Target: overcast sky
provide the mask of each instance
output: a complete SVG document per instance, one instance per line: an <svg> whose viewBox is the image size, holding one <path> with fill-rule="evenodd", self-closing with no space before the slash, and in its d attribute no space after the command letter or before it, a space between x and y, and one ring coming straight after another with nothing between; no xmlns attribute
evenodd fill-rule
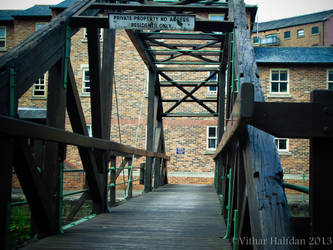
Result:
<svg viewBox="0 0 333 250"><path fill-rule="evenodd" d="M326 10L333 9L333 0L276 0L278 1L270 0L245 0L246 3L250 4L254 4L258 5L258 9L257 16L259 22L268 21L282 18L289 17L317 12ZM57 4L63 0L0 0L0 9L25 9L30 7L36 4Z"/></svg>

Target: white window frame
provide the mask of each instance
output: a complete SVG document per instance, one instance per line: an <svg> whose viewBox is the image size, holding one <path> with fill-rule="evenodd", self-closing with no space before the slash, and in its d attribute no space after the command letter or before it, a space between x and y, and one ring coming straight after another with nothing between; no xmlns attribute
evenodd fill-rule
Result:
<svg viewBox="0 0 333 250"><path fill-rule="evenodd" d="M328 69L327 72L327 89L329 89L329 84L332 84L333 87L333 81L329 81L329 72L333 72L333 69ZM332 89L333 91L333 88Z"/></svg>
<svg viewBox="0 0 333 250"><path fill-rule="evenodd" d="M216 90L211 90L210 87L211 86L207 87L207 97L215 97L217 96L218 88L216 85ZM208 81L215 81L217 85L218 81L218 73L216 73L216 75L212 78L216 78L216 80L212 80L212 79ZM214 72L209 72L208 75L209 76Z"/></svg>
<svg viewBox="0 0 333 250"><path fill-rule="evenodd" d="M270 70L270 83L269 87L270 87L269 93L272 95L289 95L289 87L290 83L289 78L289 69L283 68L273 68L271 69ZM287 84L287 92L282 92L279 90L278 92L272 92L272 73L274 71L287 71L287 79L286 81L282 81L282 82L286 82ZM278 82L281 82L281 80L278 80ZM274 83L275 81L275 80L273 81ZM280 89L280 87L278 88ZM280 73L279 74L280 76Z"/></svg>
<svg viewBox="0 0 333 250"><path fill-rule="evenodd" d="M4 37L0 37L0 41L3 41L4 42L4 46L2 47L0 47L0 50L6 50L7 42L6 43L7 34L7 30L6 26L0 26L0 28L3 28L4 30Z"/></svg>
<svg viewBox="0 0 333 250"><path fill-rule="evenodd" d="M218 132L217 130L217 126L207 126L206 133L206 147L207 151L215 151L217 147L217 136ZM215 144L215 148L209 148L209 139L215 139L216 143ZM209 134L209 128L215 128L215 133L216 131L215 137L210 137Z"/></svg>
<svg viewBox="0 0 333 250"><path fill-rule="evenodd" d="M279 138L275 137L274 140L276 144L276 141L285 140L286 140L286 149L280 149L279 145L281 144L279 143L277 144L277 148L279 153L289 153L289 139L287 138Z"/></svg>
<svg viewBox="0 0 333 250"><path fill-rule="evenodd" d="M88 38L87 40L87 28L83 28L83 35L82 42L87 42ZM98 29L100 30L100 42L103 42L103 38L104 30L103 28Z"/></svg>
<svg viewBox="0 0 333 250"><path fill-rule="evenodd" d="M297 32L297 38L302 38L305 36L305 32L304 29L298 29ZM299 32L302 32L302 35L299 34Z"/></svg>
<svg viewBox="0 0 333 250"><path fill-rule="evenodd" d="M40 30L36 27L38 27L38 25L42 25L42 26L48 23L46 22L38 22L36 23L35 24L35 31L36 31Z"/></svg>
<svg viewBox="0 0 333 250"><path fill-rule="evenodd" d="M33 90L32 97L37 98L42 98L46 97L46 73L42 76L44 77L40 77L33 85ZM44 91L44 94L42 95L37 95L36 96L35 91ZM43 90L40 89L40 87L42 87L43 85Z"/></svg>
<svg viewBox="0 0 333 250"><path fill-rule="evenodd" d="M85 72L87 72L88 71L89 73L89 68L87 67L83 67L82 70L82 94L85 95L90 95L90 91L85 91L88 89L90 89L90 86L89 88L85 86L85 85L87 81L85 79ZM89 79L89 83L90 81L92 79Z"/></svg>

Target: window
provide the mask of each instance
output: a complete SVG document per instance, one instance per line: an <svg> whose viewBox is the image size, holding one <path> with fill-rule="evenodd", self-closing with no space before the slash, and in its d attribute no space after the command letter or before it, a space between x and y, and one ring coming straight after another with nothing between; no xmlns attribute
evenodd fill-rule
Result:
<svg viewBox="0 0 333 250"><path fill-rule="evenodd" d="M207 129L207 150L216 150L217 144L217 127L215 126L208 126Z"/></svg>
<svg viewBox="0 0 333 250"><path fill-rule="evenodd" d="M0 27L0 49L6 49L6 27Z"/></svg>
<svg viewBox="0 0 333 250"><path fill-rule="evenodd" d="M259 43L259 39L256 35L254 38L253 36L253 42L254 44L258 44Z"/></svg>
<svg viewBox="0 0 333 250"><path fill-rule="evenodd" d="M87 37L87 30L85 27L83 30L83 40L82 41L86 42L88 38ZM99 33L100 41L103 41L103 29L98 29Z"/></svg>
<svg viewBox="0 0 333 250"><path fill-rule="evenodd" d="M271 70L271 93L288 93L288 82L289 74L288 70L284 69L275 69Z"/></svg>
<svg viewBox="0 0 333 250"><path fill-rule="evenodd" d="M278 150L278 152L289 152L289 140L284 138L275 138L275 142Z"/></svg>
<svg viewBox="0 0 333 250"><path fill-rule="evenodd" d="M82 87L82 93L86 94L90 93L90 80L89 69L83 69Z"/></svg>
<svg viewBox="0 0 333 250"><path fill-rule="evenodd" d="M328 70L327 73L327 78L328 88L329 90L333 90L333 70Z"/></svg>
<svg viewBox="0 0 333 250"><path fill-rule="evenodd" d="M217 96L217 86L209 86L207 92L207 96ZM213 81L211 82L215 84L217 83L218 75L219 74L216 74L208 81ZM209 74L211 75L215 72L211 72Z"/></svg>
<svg viewBox="0 0 333 250"><path fill-rule="evenodd" d="M209 14L208 17L209 20L216 21L223 21L224 19L224 14L219 14L221 15L215 14ZM213 32L217 34L222 34L222 32Z"/></svg>
<svg viewBox="0 0 333 250"><path fill-rule="evenodd" d="M42 23L36 23L35 26L35 31L37 31L43 27L46 23L44 22Z"/></svg>
<svg viewBox="0 0 333 250"><path fill-rule="evenodd" d="M286 31L285 33L284 31L284 39L290 39L291 35L290 31Z"/></svg>
<svg viewBox="0 0 333 250"><path fill-rule="evenodd" d="M37 82L34 83L33 88L33 97L45 97L46 95L46 87L45 83L46 75L45 73L44 75L40 77L37 81Z"/></svg>
<svg viewBox="0 0 333 250"><path fill-rule="evenodd" d="M304 37L304 29L301 29L297 30L297 37L299 38Z"/></svg>
<svg viewBox="0 0 333 250"><path fill-rule="evenodd" d="M312 28L312 35L316 35L319 34L319 27L317 26L313 27Z"/></svg>
<svg viewBox="0 0 333 250"><path fill-rule="evenodd" d="M90 125L86 125L87 130L88 132L88 136L91 137L92 137L92 126Z"/></svg>

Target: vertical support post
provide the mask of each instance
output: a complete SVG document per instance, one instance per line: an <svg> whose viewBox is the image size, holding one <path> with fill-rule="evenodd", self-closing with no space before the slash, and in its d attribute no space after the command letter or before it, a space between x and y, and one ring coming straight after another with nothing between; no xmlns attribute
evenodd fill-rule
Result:
<svg viewBox="0 0 333 250"><path fill-rule="evenodd" d="M0 197L2 197L0 200L0 249L9 249L9 237L10 215L10 206L12 187L12 176L13 154L14 143L13 139L6 136L0 135L0 141L1 149L0 155L2 162L0 170ZM14 116L16 111L17 101L15 98L15 73L14 68L10 67L8 73L9 71L9 79L8 85L1 90L6 91L4 88L7 88L9 96L8 100L3 100L5 105L0 105L0 112L5 115L9 115Z"/></svg>
<svg viewBox="0 0 333 250"><path fill-rule="evenodd" d="M233 250L237 250L238 248L238 226L239 222L238 217L238 210L234 210L234 220L233 218L234 224L234 229L233 244Z"/></svg>
<svg viewBox="0 0 333 250"><path fill-rule="evenodd" d="M159 158L155 158L154 163L154 188L158 188L160 185L160 175L161 163L161 159Z"/></svg>
<svg viewBox="0 0 333 250"><path fill-rule="evenodd" d="M115 186L116 180L116 156L112 156L110 160L111 164L110 173L110 205L111 207L115 205L116 201L116 184Z"/></svg>
<svg viewBox="0 0 333 250"><path fill-rule="evenodd" d="M132 184L133 177L133 173L132 158L129 158L128 163L128 180L127 197L129 199L133 198L132 197L133 183Z"/></svg>
<svg viewBox="0 0 333 250"><path fill-rule="evenodd" d="M155 90L156 72L149 70L149 77L148 98L148 105L147 126L147 143L146 150L151 152L153 148L154 136L154 99L156 91ZM144 185L144 191L147 192L151 192L152 190L152 174L153 158L151 157L146 157L146 165Z"/></svg>
<svg viewBox="0 0 333 250"><path fill-rule="evenodd" d="M45 188L48 197L44 196L44 198L50 199L51 208L49 206L49 220L51 224L49 228L50 232L41 232L48 234L58 233L61 231L60 204L60 178L59 180L61 164L63 158L59 149L58 143L46 142L45 147L45 162L42 179L49 184ZM65 128L65 118L66 96L66 89L64 83L64 74L65 76L63 58L56 63L49 71L48 89L47 110L47 125L63 129ZM35 217L40 215L32 213L33 222Z"/></svg>
<svg viewBox="0 0 333 250"><path fill-rule="evenodd" d="M102 61L103 59L101 74L101 83L103 87L104 91L101 92L101 97L104 103L103 108L104 108L103 113L103 127L105 130L105 134L104 139L109 140L110 138L111 121L112 109L113 91L114 67L115 42L115 29L104 29L103 42L103 56Z"/></svg>
<svg viewBox="0 0 333 250"><path fill-rule="evenodd" d="M92 27L87 27L88 45L89 71L91 84L90 89L91 99L90 97L91 104L91 108L92 128L93 136L99 138L106 138L106 132L104 126L104 118L105 118L103 113L106 109L104 105L103 94L102 94L105 90L105 86L102 84L101 79L100 42L99 29ZM96 150L95 155L98 169L101 174L100 179L103 195L102 200L98 203L94 202L93 207L93 211L96 213L108 212L107 203L107 169L106 152Z"/></svg>
<svg viewBox="0 0 333 250"><path fill-rule="evenodd" d="M229 185L228 192L228 197L227 214L227 226L226 233L224 237L224 239L226 239L230 237L230 229L231 225L230 224L231 208L231 199L232 183L231 177L232 175L232 170L230 167L228 177L227 175Z"/></svg>
<svg viewBox="0 0 333 250"><path fill-rule="evenodd" d="M145 163L141 163L140 166L140 182L138 183L143 184L144 184L144 180L145 170L145 166L146 164Z"/></svg>
<svg viewBox="0 0 333 250"><path fill-rule="evenodd" d="M12 172L13 150L13 140L6 136L0 136L0 142L1 148L0 155L2 163L0 170L0 194L2 198L0 200L0 248L3 249L10 249L9 242L9 235L10 213L10 208L12 180Z"/></svg>
<svg viewBox="0 0 333 250"><path fill-rule="evenodd" d="M311 236L314 239L321 239L312 249L322 249L326 247L325 244L332 237L333 217L332 213L333 209L333 199L332 195L327 194L327 187L331 186L331 179L333 175L332 160L331 156L333 148L333 138L311 138L310 142L310 206L311 226ZM318 90L311 93L311 102L327 105L313 122L320 120L328 124L322 129L329 135L331 136L333 125L328 121L332 119L333 113L332 104L333 106L333 92L331 91Z"/></svg>
<svg viewBox="0 0 333 250"><path fill-rule="evenodd" d="M218 136L217 140L218 144L221 140L224 132L224 125L225 105L225 71L220 70L218 77L218 132ZM216 182L217 188L216 190L218 194L222 194L222 169L223 167L222 158L220 155L216 161L216 167L217 169L216 174L217 174L216 178Z"/></svg>
<svg viewBox="0 0 333 250"><path fill-rule="evenodd" d="M302 186L305 187L305 173L303 173L302 176ZM305 195L303 191L302 194L302 203L305 203Z"/></svg>

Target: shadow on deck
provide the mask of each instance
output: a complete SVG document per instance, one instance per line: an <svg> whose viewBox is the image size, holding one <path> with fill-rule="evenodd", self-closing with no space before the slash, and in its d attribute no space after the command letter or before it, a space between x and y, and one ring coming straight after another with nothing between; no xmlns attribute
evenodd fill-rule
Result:
<svg viewBox="0 0 333 250"><path fill-rule="evenodd" d="M101 214L90 220L67 230L64 234L52 236L41 240L30 245L26 249L232 249L229 241L223 239L226 229L222 216L219 215L219 203L218 198L212 186L204 185L167 185L155 191L133 199L120 206L111 209L111 214Z"/></svg>

